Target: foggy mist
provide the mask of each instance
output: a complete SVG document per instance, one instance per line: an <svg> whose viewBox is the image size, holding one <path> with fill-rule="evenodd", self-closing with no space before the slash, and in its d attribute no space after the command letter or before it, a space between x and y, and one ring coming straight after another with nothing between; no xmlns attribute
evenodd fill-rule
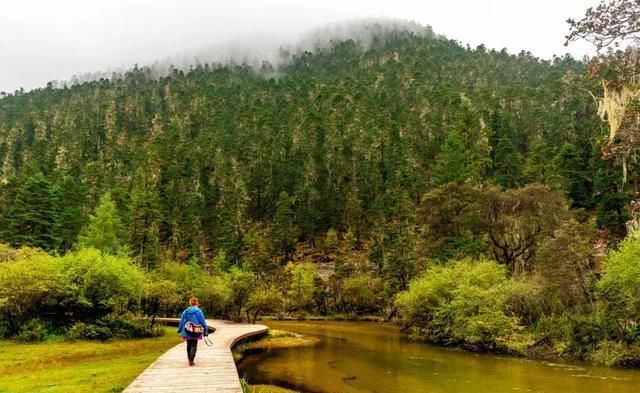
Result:
<svg viewBox="0 0 640 393"><path fill-rule="evenodd" d="M592 49L586 44L576 43L567 48L562 46L564 34L568 31L565 20L570 17L579 17L587 6L595 4L598 0L580 0L525 2L509 0L492 0L473 2L462 0L417 2L405 0L390 2L379 0L366 1L328 0L304 1L281 0L268 2L248 1L225 3L214 1L136 0L93 1L65 0L53 2L42 0L4 0L0 18L0 91L10 92L20 88L30 89L43 86L48 82L95 79L128 69L134 65L150 66L161 75L171 66L185 69L194 64L228 61L259 65L264 59L277 66L282 59L277 55L281 48L294 52L322 47L332 40L354 39L366 47L373 32L369 26L383 30L404 29L423 35L439 34L472 46L484 44L489 48L506 48L513 53L525 50L544 58L569 52L580 58Z"/></svg>

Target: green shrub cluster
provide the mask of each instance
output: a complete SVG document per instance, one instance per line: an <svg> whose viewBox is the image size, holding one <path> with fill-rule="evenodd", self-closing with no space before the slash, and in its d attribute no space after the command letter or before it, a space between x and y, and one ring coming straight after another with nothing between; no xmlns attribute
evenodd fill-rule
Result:
<svg viewBox="0 0 640 393"><path fill-rule="evenodd" d="M476 346L480 349L504 349L510 336L519 332L521 328L518 317L508 314L507 301L514 288L514 283L508 279L505 268L491 261L465 259L460 261L452 261L445 266L434 266L429 268L422 277L412 281L408 290L397 297L396 304L406 324L415 328L416 335L432 342L456 344L466 344Z"/></svg>

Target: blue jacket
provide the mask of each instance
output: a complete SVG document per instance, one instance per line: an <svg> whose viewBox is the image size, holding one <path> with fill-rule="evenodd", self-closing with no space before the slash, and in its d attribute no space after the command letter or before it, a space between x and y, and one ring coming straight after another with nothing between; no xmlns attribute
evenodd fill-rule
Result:
<svg viewBox="0 0 640 393"><path fill-rule="evenodd" d="M182 313L177 333L181 333L182 338L191 339L194 337L189 336L184 329L184 327L187 321L190 321L194 323L199 324L203 326L205 330L205 335L208 334L208 329L205 318L204 313L196 306L191 306L184 310Z"/></svg>

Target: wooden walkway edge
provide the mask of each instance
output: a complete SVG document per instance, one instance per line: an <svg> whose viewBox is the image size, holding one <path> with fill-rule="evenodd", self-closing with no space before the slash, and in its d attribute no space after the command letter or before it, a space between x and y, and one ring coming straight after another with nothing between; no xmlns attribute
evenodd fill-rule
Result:
<svg viewBox="0 0 640 393"><path fill-rule="evenodd" d="M216 331L208 335L214 345L208 347L203 341L199 342L195 361L196 365L192 367L188 365L185 342L177 345L162 355L145 370L125 389L123 393L174 392L205 393L242 393L239 377L231 351L234 344L243 339L252 336L266 333L269 329L263 325L238 324L230 322L217 320L207 320L208 326ZM178 319L163 318L158 321L178 323Z"/></svg>

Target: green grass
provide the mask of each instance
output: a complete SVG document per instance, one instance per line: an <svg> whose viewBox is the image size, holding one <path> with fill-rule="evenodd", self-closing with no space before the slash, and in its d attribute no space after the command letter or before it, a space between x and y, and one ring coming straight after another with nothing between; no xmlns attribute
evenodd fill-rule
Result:
<svg viewBox="0 0 640 393"><path fill-rule="evenodd" d="M165 351L180 342L174 327L167 327L165 336L156 338L119 340L104 343L100 342L56 340L37 344L20 344L10 341L0 341L0 393L32 393L45 392L49 393L120 392L141 372Z"/></svg>
<svg viewBox="0 0 640 393"><path fill-rule="evenodd" d="M276 329L270 329L266 336L256 341L245 341L238 344L232 350L234 360L238 361L243 358L246 352L250 350L264 350L269 349L292 348L310 346L316 345L320 340L316 337L312 337Z"/></svg>
<svg viewBox="0 0 640 393"><path fill-rule="evenodd" d="M299 393L298 392L287 389L286 389L271 385L250 385L249 393L254 393Z"/></svg>

